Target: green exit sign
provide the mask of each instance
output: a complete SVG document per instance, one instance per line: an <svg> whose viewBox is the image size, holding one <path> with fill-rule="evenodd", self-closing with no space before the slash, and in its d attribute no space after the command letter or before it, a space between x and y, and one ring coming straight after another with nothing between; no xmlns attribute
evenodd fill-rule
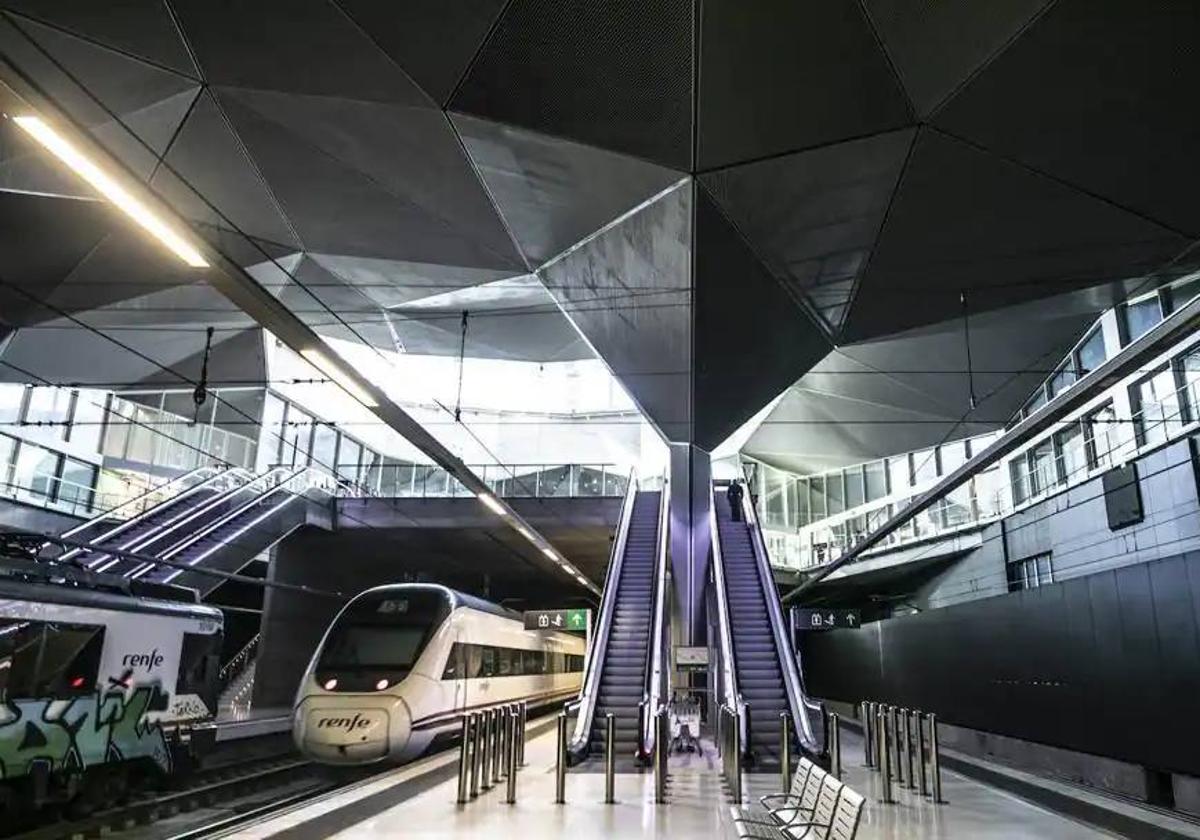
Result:
<svg viewBox="0 0 1200 840"><path fill-rule="evenodd" d="M567 609L525 611L524 616L524 625L526 630L553 630L579 632L587 632L589 625L590 610L585 608L571 608Z"/></svg>

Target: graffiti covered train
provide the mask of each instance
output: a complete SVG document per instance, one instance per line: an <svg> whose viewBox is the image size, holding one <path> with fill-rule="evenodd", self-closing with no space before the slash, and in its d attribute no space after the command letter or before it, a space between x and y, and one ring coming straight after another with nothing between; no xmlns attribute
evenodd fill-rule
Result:
<svg viewBox="0 0 1200 840"><path fill-rule="evenodd" d="M211 720L216 712L222 612L196 604L134 597L101 590L0 580L0 815L51 802L99 803L143 776L170 773L195 744L179 737L181 727Z"/></svg>

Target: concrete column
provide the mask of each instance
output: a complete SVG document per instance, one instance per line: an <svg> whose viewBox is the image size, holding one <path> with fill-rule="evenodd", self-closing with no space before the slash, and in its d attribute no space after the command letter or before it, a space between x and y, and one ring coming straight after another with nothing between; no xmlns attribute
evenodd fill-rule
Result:
<svg viewBox="0 0 1200 840"><path fill-rule="evenodd" d="M704 597L708 567L710 544L709 519L709 487L711 480L711 458L708 452L692 444L673 442L670 446L670 558L675 597L672 609L677 643L687 645L703 645L706 640Z"/></svg>

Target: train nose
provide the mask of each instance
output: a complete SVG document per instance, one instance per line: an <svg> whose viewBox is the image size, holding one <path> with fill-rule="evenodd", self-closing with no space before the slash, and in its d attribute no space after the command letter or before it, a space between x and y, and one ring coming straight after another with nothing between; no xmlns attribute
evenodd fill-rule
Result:
<svg viewBox="0 0 1200 840"><path fill-rule="evenodd" d="M333 708L316 705L307 711L301 748L305 753L322 762L337 764L356 764L381 760L391 753L399 752L408 741L412 722L402 703L398 702L386 707L343 707Z"/></svg>

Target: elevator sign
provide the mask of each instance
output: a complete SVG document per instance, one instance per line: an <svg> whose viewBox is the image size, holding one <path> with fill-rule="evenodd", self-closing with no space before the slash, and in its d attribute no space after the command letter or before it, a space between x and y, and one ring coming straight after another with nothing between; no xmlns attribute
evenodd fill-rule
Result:
<svg viewBox="0 0 1200 840"><path fill-rule="evenodd" d="M858 629L861 623L859 611L850 609L828 609L824 610L796 608L792 610L793 625L796 630L828 630L840 628Z"/></svg>
<svg viewBox="0 0 1200 840"><path fill-rule="evenodd" d="M553 630L577 632L587 632L590 624L590 610L579 608L567 609L524 611L524 625L526 630Z"/></svg>

